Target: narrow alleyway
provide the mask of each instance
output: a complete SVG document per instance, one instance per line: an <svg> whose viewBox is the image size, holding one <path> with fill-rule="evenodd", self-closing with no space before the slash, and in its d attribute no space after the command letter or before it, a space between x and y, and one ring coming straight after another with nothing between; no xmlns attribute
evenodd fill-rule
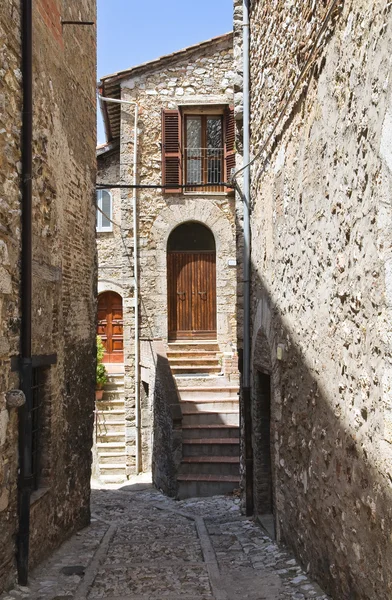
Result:
<svg viewBox="0 0 392 600"><path fill-rule="evenodd" d="M324 600L328 597L308 579L296 562L287 552L277 547L253 521L241 516L237 499L230 497L217 497L176 502L165 497L146 483L132 483L119 489L92 490L92 524L63 545L51 558L32 573L29 588L18 587L7 594L0 596L1 600L28 598L39 600L94 599L103 598L113 600L159 600L166 597L172 600L233 600L238 598L256 600L296 600L313 599Z"/></svg>

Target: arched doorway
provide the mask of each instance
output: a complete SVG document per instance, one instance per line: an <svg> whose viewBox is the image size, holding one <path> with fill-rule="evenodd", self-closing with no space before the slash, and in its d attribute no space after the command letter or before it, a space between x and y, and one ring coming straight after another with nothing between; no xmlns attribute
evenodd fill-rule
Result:
<svg viewBox="0 0 392 600"><path fill-rule="evenodd" d="M123 363L123 314L122 299L120 295L112 291L108 291L99 295L98 300L98 319L97 334L101 336L104 345L106 350L103 360L106 363Z"/></svg>
<svg viewBox="0 0 392 600"><path fill-rule="evenodd" d="M211 230L200 223L194 222L187 222L177 227L169 237L167 249L168 305L168 340L189 339L216 339L216 257L215 240Z"/></svg>

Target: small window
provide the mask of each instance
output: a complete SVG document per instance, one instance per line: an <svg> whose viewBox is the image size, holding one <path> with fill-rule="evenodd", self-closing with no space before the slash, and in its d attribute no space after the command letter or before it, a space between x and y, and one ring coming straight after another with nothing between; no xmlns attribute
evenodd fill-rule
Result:
<svg viewBox="0 0 392 600"><path fill-rule="evenodd" d="M104 190L97 190L97 200L96 223L96 230L99 232L112 232L112 196L108 191Z"/></svg>

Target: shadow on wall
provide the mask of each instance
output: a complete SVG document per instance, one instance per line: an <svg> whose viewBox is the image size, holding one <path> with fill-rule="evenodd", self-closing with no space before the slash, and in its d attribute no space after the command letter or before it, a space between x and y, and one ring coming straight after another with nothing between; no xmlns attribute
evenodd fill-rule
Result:
<svg viewBox="0 0 392 600"><path fill-rule="evenodd" d="M177 497L178 488L177 475L182 456L182 414L175 382L172 374L163 343L154 341L151 345L154 359L153 400L153 439L152 462L152 477L154 485L170 497Z"/></svg>
<svg viewBox="0 0 392 600"><path fill-rule="evenodd" d="M273 301L268 290L253 264L252 314L253 320L253 370L252 407L254 423L253 437L255 498L256 510L263 512L263 493L266 477L265 465L268 461L261 433L265 428L263 421L263 402L265 418L266 398L260 390L260 372L271 377L271 447L274 506L278 540L287 544L310 572L335 600L390 600L392 593L392 494L388 472L384 474L377 463L376 435L380 438L379 427L380 415L368 415L366 401L370 394L380 394L380 384L374 384L364 397L358 381L353 379L359 416L356 427L349 419L355 410L351 405L348 409L343 394L337 397L332 390L339 387L339 382L326 376L329 361L334 357L319 356L319 363L311 366L308 361L308 349L301 347ZM277 360L278 344L284 344L283 360Z"/></svg>

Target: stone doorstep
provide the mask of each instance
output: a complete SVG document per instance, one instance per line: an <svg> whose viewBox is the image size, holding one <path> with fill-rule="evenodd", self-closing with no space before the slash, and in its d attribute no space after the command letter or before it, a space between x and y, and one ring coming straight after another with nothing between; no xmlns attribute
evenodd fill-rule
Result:
<svg viewBox="0 0 392 600"><path fill-rule="evenodd" d="M230 396L233 395L238 397L239 387L237 386L226 385L214 386L199 386L191 385L189 386L178 386L177 388L180 395L184 393L189 394L199 393L202 394L218 394L222 393L226 394Z"/></svg>
<svg viewBox="0 0 392 600"><path fill-rule="evenodd" d="M190 438L223 437L227 437L231 438L235 437L239 437L239 427L234 425L218 424L194 425L183 424L182 427L184 434L188 439Z"/></svg>
<svg viewBox="0 0 392 600"><path fill-rule="evenodd" d="M230 444L230 445L234 444L239 445L239 438L186 438L188 439L183 439L182 443L185 444Z"/></svg>
<svg viewBox="0 0 392 600"><path fill-rule="evenodd" d="M240 460L239 457L231 456L190 456L188 457L183 457L182 462L185 463L230 463L239 464Z"/></svg>
<svg viewBox="0 0 392 600"><path fill-rule="evenodd" d="M215 482L217 483L222 482L226 482L239 483L240 479L239 474L238 476L230 475L221 475L201 474L203 475L197 474L181 474L176 478L181 482L189 482L193 481L198 482L196 481L205 482Z"/></svg>

